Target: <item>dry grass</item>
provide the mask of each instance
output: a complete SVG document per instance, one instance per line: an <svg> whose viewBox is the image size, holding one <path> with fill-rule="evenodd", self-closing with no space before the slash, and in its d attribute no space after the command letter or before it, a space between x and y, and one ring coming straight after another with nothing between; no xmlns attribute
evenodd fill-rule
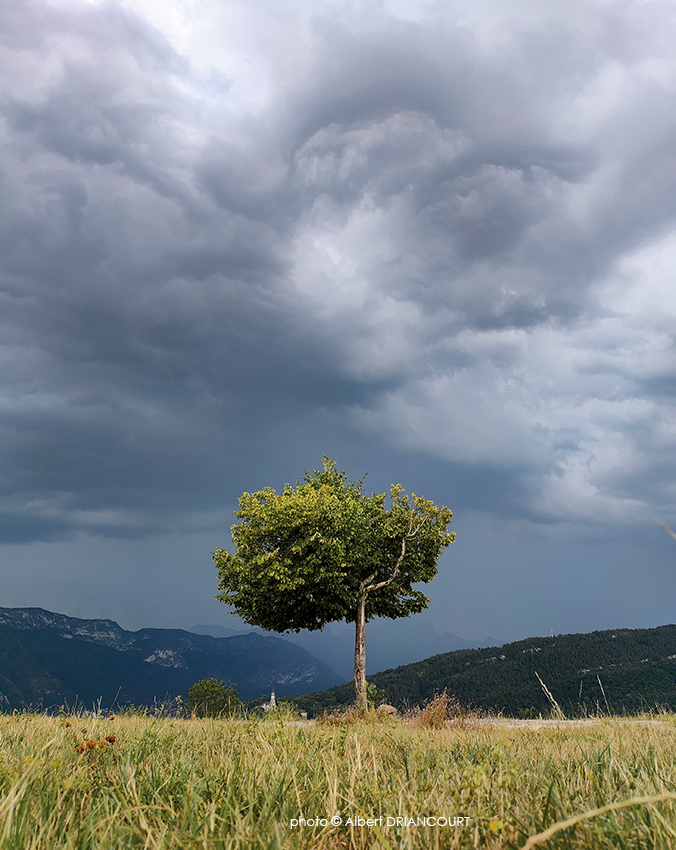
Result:
<svg viewBox="0 0 676 850"><path fill-rule="evenodd" d="M389 715L374 709L370 709L367 711L362 711L354 706L350 706L344 709L337 709L330 711L326 711L315 721L322 726L331 726L336 727L362 725L376 725L386 723L391 723L396 716Z"/></svg>
<svg viewBox="0 0 676 850"><path fill-rule="evenodd" d="M408 718L416 726L442 730L450 721L461 726L469 720L479 717L462 705L454 696L449 695L445 689L441 694L438 694L421 709L415 709L408 713Z"/></svg>
<svg viewBox="0 0 676 850"><path fill-rule="evenodd" d="M549 848L671 850L675 847L676 781L676 720L669 715L643 722L603 719L574 724L518 725L451 718L453 702L446 697L430 709L426 721L409 717L376 722L361 716L339 723L288 722L278 718L239 720L183 720L142 717L58 719L39 716L0 717L0 850L116 850L129 847L151 850L281 850L326 850L486 848L501 850L523 846L529 838L550 829ZM469 817L461 826L397 823L396 817ZM355 825L355 819L383 818L381 825ZM554 830L557 823L573 818L568 827ZM343 823L332 826L330 818L339 813ZM291 827L301 817L314 823Z"/></svg>

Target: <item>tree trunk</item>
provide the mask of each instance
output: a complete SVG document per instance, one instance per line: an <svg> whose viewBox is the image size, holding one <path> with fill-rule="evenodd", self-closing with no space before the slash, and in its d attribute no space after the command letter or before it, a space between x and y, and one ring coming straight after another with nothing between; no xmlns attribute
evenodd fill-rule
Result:
<svg viewBox="0 0 676 850"><path fill-rule="evenodd" d="M355 701L357 708L364 711L367 710L366 669L365 636L365 611L366 595L361 595L358 601L356 620L355 648L354 661L354 673Z"/></svg>

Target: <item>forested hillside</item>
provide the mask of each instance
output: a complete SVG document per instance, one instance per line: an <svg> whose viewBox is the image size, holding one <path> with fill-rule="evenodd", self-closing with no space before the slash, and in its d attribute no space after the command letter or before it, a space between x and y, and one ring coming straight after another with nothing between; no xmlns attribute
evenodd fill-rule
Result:
<svg viewBox="0 0 676 850"><path fill-rule="evenodd" d="M637 630L620 629L590 633L532 638L498 647L450 652L369 677L390 703L398 707L420 705L445 688L467 706L514 716L549 712L551 705L538 679L538 674L565 713L572 716L592 712L633 713L662 707L676 710L676 624L657 628ZM314 714L324 709L349 703L352 696L351 685L345 685L294 699L296 704Z"/></svg>

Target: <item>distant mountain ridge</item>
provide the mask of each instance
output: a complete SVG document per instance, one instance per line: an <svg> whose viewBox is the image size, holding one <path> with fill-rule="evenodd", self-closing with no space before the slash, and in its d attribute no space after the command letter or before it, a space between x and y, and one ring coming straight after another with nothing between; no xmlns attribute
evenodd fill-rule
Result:
<svg viewBox="0 0 676 850"><path fill-rule="evenodd" d="M0 624L18 630L48 628L57 630L64 637L79 637L86 639L122 650L126 649L131 645L133 632L127 631L120 627L115 621L106 619L85 619L75 618L38 608L0 608Z"/></svg>
<svg viewBox="0 0 676 850"><path fill-rule="evenodd" d="M111 620L75 618L37 608L0 608L0 708L9 709L25 706L71 704L77 699L88 705L99 701L107 707L114 703L144 705L180 695L185 698L191 685L200 678L215 677L237 688L242 699L248 700L269 692L272 687L281 695L312 690L337 684L341 679L326 665L298 646L280 638L250 633L218 638L177 629L146 629L127 631Z"/></svg>
<svg viewBox="0 0 676 850"><path fill-rule="evenodd" d="M419 661L438 654L456 650L500 645L501 641L489 636L482 641L467 641L451 633L438 634L430 623L418 618L413 617L396 620L378 619L368 622L366 630L366 655L368 676L383 670ZM329 627L319 631L284 634L284 639L301 647L326 664L346 681L352 680L355 632L353 624ZM196 625L191 627L190 632L221 637L245 633L218 625ZM268 634L259 629L253 629L257 634Z"/></svg>
<svg viewBox="0 0 676 850"><path fill-rule="evenodd" d="M552 706L539 680L539 676L564 712L572 716L594 712L636 713L663 707L676 712L676 625L667 625L649 629L616 629L589 633L532 638L492 648L460 650L434 656L422 661L378 673L368 678L385 694L386 699L397 707L421 705L445 689L466 705L516 717L549 712ZM293 699L299 706L313 713L349 703L353 700L353 690L348 684Z"/></svg>

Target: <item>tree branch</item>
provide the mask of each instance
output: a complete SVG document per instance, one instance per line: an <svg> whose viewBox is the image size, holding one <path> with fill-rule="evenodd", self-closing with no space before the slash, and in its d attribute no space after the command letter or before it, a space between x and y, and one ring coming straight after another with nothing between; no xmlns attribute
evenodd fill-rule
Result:
<svg viewBox="0 0 676 850"><path fill-rule="evenodd" d="M377 590L388 586L394 581L397 576L405 555L406 549L406 541L414 539L424 522L424 516L415 530L413 532L413 516L411 516L408 533L403 538L401 552L397 560L392 576L388 579L374 585L369 583L375 578L375 572L361 583L361 589L367 591Z"/></svg>

